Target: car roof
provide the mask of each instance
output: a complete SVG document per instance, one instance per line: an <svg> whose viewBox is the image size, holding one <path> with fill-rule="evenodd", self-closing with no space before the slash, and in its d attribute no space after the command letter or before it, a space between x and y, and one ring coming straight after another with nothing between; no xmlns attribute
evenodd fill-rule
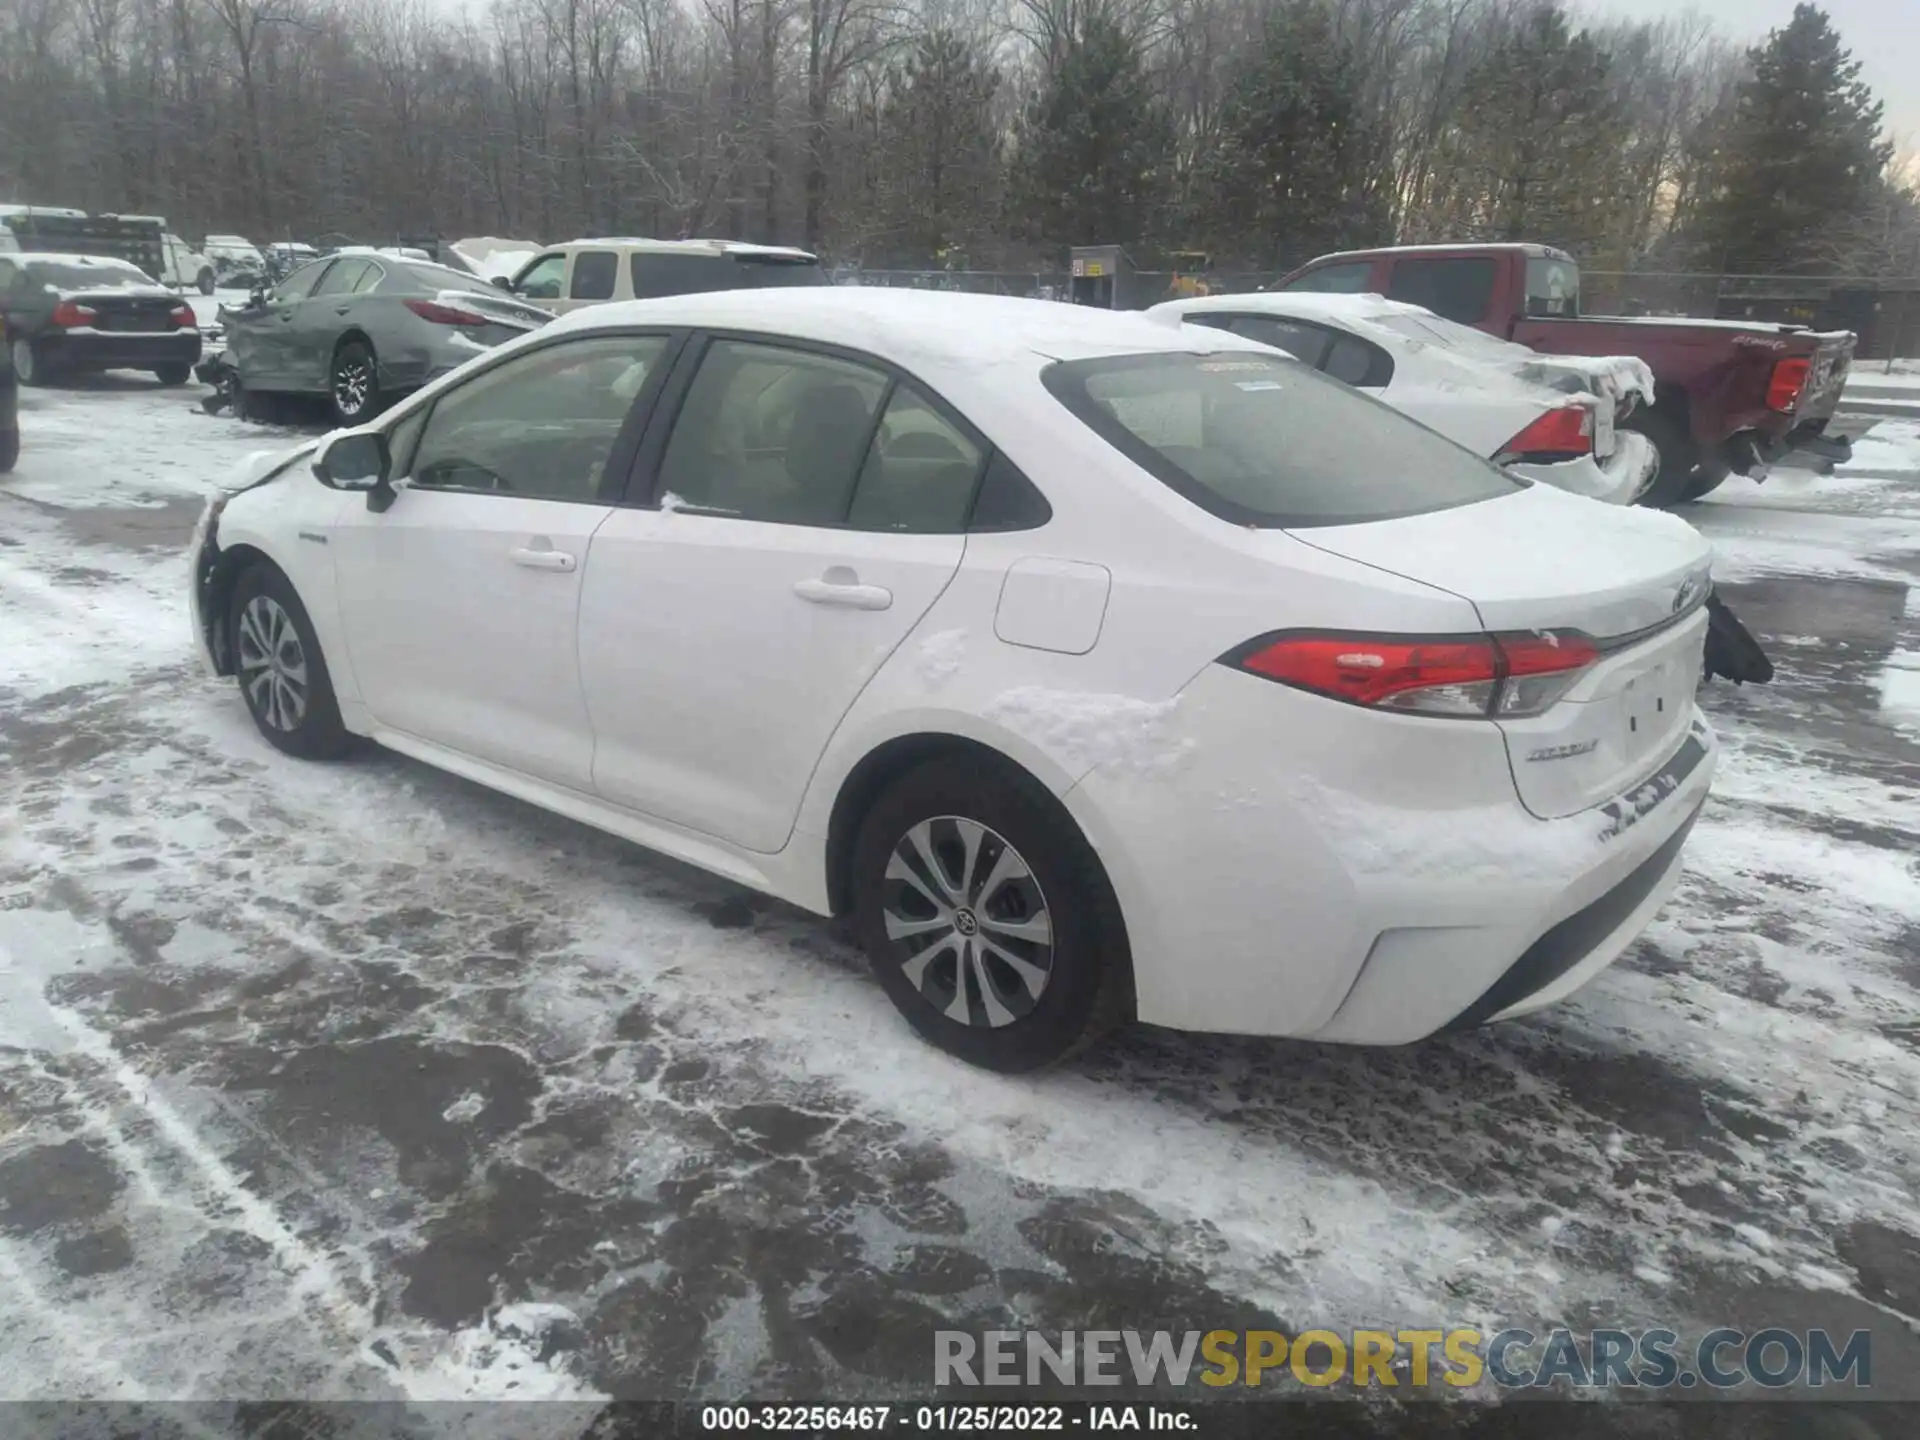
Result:
<svg viewBox="0 0 1920 1440"><path fill-rule="evenodd" d="M1295 316L1315 315L1338 321L1376 321L1401 315L1433 321L1441 318L1424 307L1387 299L1376 293L1349 294L1295 291L1262 291L1237 294L1216 295L1166 302L1154 309L1184 313L1237 312Z"/></svg>
<svg viewBox="0 0 1920 1440"><path fill-rule="evenodd" d="M744 331L845 346L905 365L960 369L1024 357L1065 360L1155 352L1211 353L1221 349L1274 351L1225 332L1185 327L1136 312L1116 312L1058 302L961 293L855 286L720 291L598 305L566 314L541 332L592 331L648 324Z"/></svg>
<svg viewBox="0 0 1920 1440"><path fill-rule="evenodd" d="M1385 246L1368 249L1333 252L1315 257L1298 268L1302 270L1328 261L1370 260L1389 255L1418 254L1441 255L1454 253L1475 254L1505 253L1572 262L1573 257L1565 251L1543 244L1527 242L1460 242Z"/></svg>
<svg viewBox="0 0 1920 1440"><path fill-rule="evenodd" d="M554 249L595 248L621 249L635 252L714 257L733 255L744 256L760 256L818 263L818 257L811 252L796 248L726 240L703 239L665 240L642 237L598 237L576 239Z"/></svg>

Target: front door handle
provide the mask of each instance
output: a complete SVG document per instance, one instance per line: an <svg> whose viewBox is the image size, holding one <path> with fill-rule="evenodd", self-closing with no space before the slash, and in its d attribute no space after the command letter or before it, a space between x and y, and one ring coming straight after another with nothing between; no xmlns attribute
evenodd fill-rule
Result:
<svg viewBox="0 0 1920 1440"><path fill-rule="evenodd" d="M577 569L576 556L560 550L519 547L508 550L508 556L515 564L529 568L570 573Z"/></svg>
<svg viewBox="0 0 1920 1440"><path fill-rule="evenodd" d="M892 605L892 592L882 587L860 583L856 573L847 566L832 566L818 579L803 579L794 585L794 594L810 603L873 611L885 610Z"/></svg>
<svg viewBox="0 0 1920 1440"><path fill-rule="evenodd" d="M349 313L350 307L346 305L341 305L336 307L335 311L336 315L344 316Z"/></svg>

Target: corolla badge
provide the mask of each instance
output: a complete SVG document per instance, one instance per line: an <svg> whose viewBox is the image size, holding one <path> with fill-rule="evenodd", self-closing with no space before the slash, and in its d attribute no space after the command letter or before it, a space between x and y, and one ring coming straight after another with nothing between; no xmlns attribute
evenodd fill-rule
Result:
<svg viewBox="0 0 1920 1440"><path fill-rule="evenodd" d="M1672 606L1672 613L1676 615L1686 612L1705 598L1710 582L1705 574L1690 576L1682 583L1675 596Z"/></svg>

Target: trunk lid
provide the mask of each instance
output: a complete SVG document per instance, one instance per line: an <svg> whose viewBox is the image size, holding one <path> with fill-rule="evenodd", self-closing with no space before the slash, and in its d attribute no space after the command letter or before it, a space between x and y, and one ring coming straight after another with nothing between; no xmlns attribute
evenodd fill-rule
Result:
<svg viewBox="0 0 1920 1440"><path fill-rule="evenodd" d="M176 296L157 287L149 291L131 288L62 291L62 299L93 309L98 316L91 324L95 330L119 333L168 333L176 329L172 316L174 310L183 302Z"/></svg>
<svg viewBox="0 0 1920 1440"><path fill-rule="evenodd" d="M1599 643L1601 654L1560 701L1540 716L1499 718L1518 794L1529 810L1544 819L1578 813L1629 790L1659 768L1687 734L1703 658L1711 550L1697 530L1663 511L1607 507L1536 484L1512 496L1427 514L1374 523L1290 531L1302 543L1447 591L1471 603L1488 632L1577 630Z"/></svg>

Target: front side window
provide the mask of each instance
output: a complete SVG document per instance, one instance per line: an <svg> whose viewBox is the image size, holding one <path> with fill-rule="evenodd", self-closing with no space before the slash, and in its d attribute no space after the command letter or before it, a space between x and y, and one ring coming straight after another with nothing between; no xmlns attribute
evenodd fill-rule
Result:
<svg viewBox="0 0 1920 1440"><path fill-rule="evenodd" d="M1348 262L1323 266L1305 273L1280 288L1289 292L1358 294L1367 292L1372 269L1372 262Z"/></svg>
<svg viewBox="0 0 1920 1440"><path fill-rule="evenodd" d="M1499 469L1378 401L1291 361L1249 353L1206 355L1168 353L1056 363L1042 372L1045 385L1066 408L1134 462L1207 512L1234 523L1267 529L1362 523L1436 511L1510 494L1520 486Z"/></svg>
<svg viewBox="0 0 1920 1440"><path fill-rule="evenodd" d="M1490 257L1415 259L1396 259L1387 291L1387 298L1421 306L1459 324L1473 325L1485 320L1490 309L1495 278L1495 260Z"/></svg>
<svg viewBox="0 0 1920 1440"><path fill-rule="evenodd" d="M412 485L423 488L489 492L523 497L605 504L617 499L626 476L607 476L607 464L633 406L664 356L667 340L658 336L609 336L579 339L537 349L495 366L436 400L411 458Z"/></svg>
<svg viewBox="0 0 1920 1440"><path fill-rule="evenodd" d="M583 251L575 255L568 298L586 301L602 301L613 298L618 274L618 256L612 251Z"/></svg>
<svg viewBox="0 0 1920 1440"><path fill-rule="evenodd" d="M718 340L709 345L677 418L661 462L658 485L662 505L758 520L803 525L844 524L889 380L876 369L830 356L744 341Z"/></svg>
<svg viewBox="0 0 1920 1440"><path fill-rule="evenodd" d="M541 300L557 300L561 298L567 260L566 254L545 255L531 263L515 282L514 292L528 299Z"/></svg>

